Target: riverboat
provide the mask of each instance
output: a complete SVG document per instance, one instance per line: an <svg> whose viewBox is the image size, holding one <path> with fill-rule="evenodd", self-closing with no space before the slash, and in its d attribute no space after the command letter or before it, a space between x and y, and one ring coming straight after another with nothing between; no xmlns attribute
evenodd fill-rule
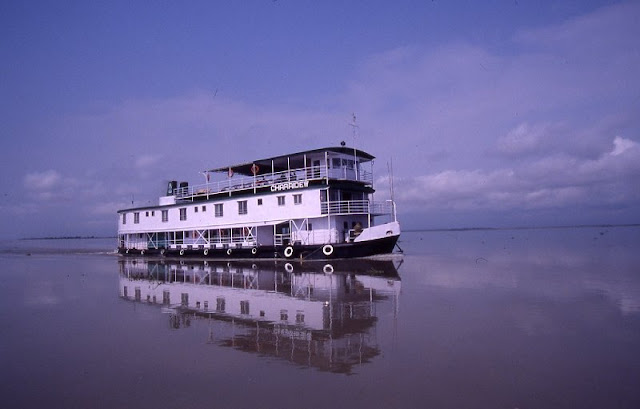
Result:
<svg viewBox="0 0 640 409"><path fill-rule="evenodd" d="M210 258L326 259L364 257L393 252L400 234L400 226L397 220L395 203L391 200L377 202L373 200L373 156L364 151L344 146L310 150L211 169L203 172L205 183L191 185L187 182L169 181L165 195L161 196L157 205L127 208L118 211L118 253L132 255L194 256Z"/></svg>

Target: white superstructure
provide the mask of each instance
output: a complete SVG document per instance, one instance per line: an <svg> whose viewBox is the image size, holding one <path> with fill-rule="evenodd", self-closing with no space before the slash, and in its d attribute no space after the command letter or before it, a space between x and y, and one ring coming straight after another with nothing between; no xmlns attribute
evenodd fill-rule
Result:
<svg viewBox="0 0 640 409"><path fill-rule="evenodd" d="M157 253L166 254L241 257L348 257L378 254L392 251L400 231L393 201L373 202L373 156L355 149L343 147L333 147L302 152L207 170L205 183L190 186L187 182L169 182L166 196L160 197L158 205L119 210L118 215L118 246L121 253ZM383 217L383 223L376 223Z"/></svg>

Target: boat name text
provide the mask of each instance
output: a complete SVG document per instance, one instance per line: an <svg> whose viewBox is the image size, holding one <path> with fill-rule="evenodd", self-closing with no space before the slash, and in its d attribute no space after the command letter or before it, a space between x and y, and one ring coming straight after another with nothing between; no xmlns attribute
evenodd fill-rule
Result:
<svg viewBox="0 0 640 409"><path fill-rule="evenodd" d="M310 181L307 180L303 181L294 181L275 184L271 186L271 190L272 192L285 190L305 188L308 187L309 182Z"/></svg>

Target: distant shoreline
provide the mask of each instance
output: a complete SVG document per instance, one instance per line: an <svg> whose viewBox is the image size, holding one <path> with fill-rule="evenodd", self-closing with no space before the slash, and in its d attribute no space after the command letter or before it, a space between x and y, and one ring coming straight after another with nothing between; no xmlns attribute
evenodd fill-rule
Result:
<svg viewBox="0 0 640 409"><path fill-rule="evenodd" d="M114 239L117 237L115 236L50 236L48 237L33 237L21 238L18 240L59 240L80 239Z"/></svg>
<svg viewBox="0 0 640 409"><path fill-rule="evenodd" d="M528 227L524 226L508 227L474 227L452 228L438 228L432 229L428 228L412 229L403 229L404 232L453 232L476 231L494 231L517 230L531 230L560 229L583 228L606 228L629 227L640 227L640 223L634 223L632 224L592 224L572 225L550 226L536 226Z"/></svg>

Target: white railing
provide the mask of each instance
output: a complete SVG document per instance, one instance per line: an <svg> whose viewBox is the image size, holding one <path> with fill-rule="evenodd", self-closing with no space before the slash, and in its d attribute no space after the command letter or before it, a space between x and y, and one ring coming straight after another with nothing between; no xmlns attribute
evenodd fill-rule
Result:
<svg viewBox="0 0 640 409"><path fill-rule="evenodd" d="M173 194L180 199L211 195L223 192L231 192L241 190L261 188L287 182L297 182L321 179L328 177L331 179L350 180L361 181L369 185L372 183L372 173L360 169L357 175L353 169L349 169L345 167L339 168L329 168L328 173L326 168L322 166L312 166L284 171L258 175L254 176L231 177L223 180L174 189Z"/></svg>
<svg viewBox="0 0 640 409"><path fill-rule="evenodd" d="M393 201L377 202L370 203L368 200L352 200L350 201L337 201L321 202L321 213L325 215L330 214L330 215L345 214L372 214L376 215L393 214Z"/></svg>
<svg viewBox="0 0 640 409"><path fill-rule="evenodd" d="M274 237L274 244L277 246L288 245L292 236L289 234L275 234Z"/></svg>
<svg viewBox="0 0 640 409"><path fill-rule="evenodd" d="M394 215L395 220L395 203L391 200L387 200L382 202L371 202L370 212L375 215Z"/></svg>

